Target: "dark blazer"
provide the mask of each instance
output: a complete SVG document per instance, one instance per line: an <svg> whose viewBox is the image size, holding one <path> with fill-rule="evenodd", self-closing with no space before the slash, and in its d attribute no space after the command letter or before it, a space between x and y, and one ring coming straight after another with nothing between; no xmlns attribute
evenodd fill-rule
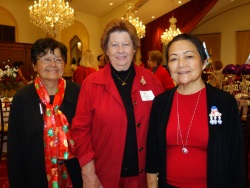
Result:
<svg viewBox="0 0 250 188"><path fill-rule="evenodd" d="M44 124L43 117L40 111L39 105L40 101L35 89L34 84L29 84L17 92L13 98L9 120L8 139L7 149L8 151L7 155L8 171L9 182L11 188L19 188L23 187L32 188L34 187L39 188L47 188L48 184L45 169L44 151L43 128ZM66 116L70 125L75 113L76 106L80 88L78 84L68 81L67 80L66 86L65 95L62 103L60 109ZM75 158L65 162L71 177L72 182L78 184L73 187L82 187L82 183L80 167L78 162Z"/></svg>
<svg viewBox="0 0 250 188"><path fill-rule="evenodd" d="M245 181L246 179L245 172L243 133L239 115L237 103L233 96L226 92L208 85L206 85L208 120L210 120L209 116L212 106L216 106L222 115L222 124L212 125L208 121L209 128L209 136L207 152L207 180L208 188L241 188L245 187ZM173 99L174 93L176 91L177 87L173 89L165 92L157 96L154 100L151 112L149 128L147 140L147 150L146 171L150 173L155 173L159 172L159 188L171 187L166 184L166 128L169 117Z"/></svg>

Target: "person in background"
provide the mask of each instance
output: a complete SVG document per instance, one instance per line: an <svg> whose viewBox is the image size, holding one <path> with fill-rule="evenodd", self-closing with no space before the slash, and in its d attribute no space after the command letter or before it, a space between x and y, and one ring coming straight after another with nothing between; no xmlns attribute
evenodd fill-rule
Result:
<svg viewBox="0 0 250 188"><path fill-rule="evenodd" d="M210 76L209 81L210 85L211 85L220 89L222 89L224 76L222 72L223 70L223 65L222 61L218 60L216 60L212 62L212 66L213 70Z"/></svg>
<svg viewBox="0 0 250 188"><path fill-rule="evenodd" d="M99 54L101 55L98 55L97 59L99 63L99 69L105 68L103 67L107 64L106 59L104 54Z"/></svg>
<svg viewBox="0 0 250 188"><path fill-rule="evenodd" d="M21 71L20 67L25 64L24 63L23 61L17 61L13 63L13 66L16 70L17 68L17 75L16 79L21 82L24 82L27 86L28 82L25 78L22 73L22 69Z"/></svg>
<svg viewBox="0 0 250 188"><path fill-rule="evenodd" d="M162 188L185 187L200 188L227 188L231 187L244 188L246 184L243 135L242 127L239 115L238 107L235 98L228 93L203 82L201 76L202 72L206 65L207 57L202 42L193 35L184 33L175 37L168 44L166 48L166 57L171 76L180 85L159 95L154 99L151 111L150 118L147 142L147 157L146 166L148 185L149 188L153 188L157 187ZM156 180L159 174L159 181Z"/></svg>
<svg viewBox="0 0 250 188"><path fill-rule="evenodd" d="M82 184L81 171L78 160L74 156L72 150L75 146L71 136L70 130L72 118L74 117L78 97L81 86L70 81L66 81L62 78L67 58L67 49L65 45L50 38L43 38L38 40L32 45L31 52L31 58L34 69L38 75L32 83L17 91L13 99L10 112L8 128L7 160L9 184L11 188L32 187L40 188L55 187L67 187L82 188Z"/></svg>
<svg viewBox="0 0 250 188"><path fill-rule="evenodd" d="M79 65L76 69L73 74L73 82L75 82L81 85L83 80L89 75L94 72L100 69L98 67L98 62L95 57L92 51L88 50L84 50L86 51L83 51L81 60L80 61Z"/></svg>
<svg viewBox="0 0 250 188"><path fill-rule="evenodd" d="M78 101L76 115L73 120L72 132L72 136L75 141L75 154L79 161L82 168L83 187L94 188L100 187L109 188L146 188L145 159L146 161L146 138L148 126L149 115L153 98L164 90L156 77L148 70L135 65L133 61L135 55L140 46L140 42L135 27L128 21L120 19L115 19L106 25L101 38L101 47L104 53L109 57L110 63L100 70L87 77L83 82Z"/></svg>
<svg viewBox="0 0 250 188"><path fill-rule="evenodd" d="M160 81L164 88L164 90L167 90L175 87L175 85L172 79L169 74L169 73L162 65L162 59L163 59L161 51L155 50L153 51L148 52L148 65L150 69Z"/></svg>

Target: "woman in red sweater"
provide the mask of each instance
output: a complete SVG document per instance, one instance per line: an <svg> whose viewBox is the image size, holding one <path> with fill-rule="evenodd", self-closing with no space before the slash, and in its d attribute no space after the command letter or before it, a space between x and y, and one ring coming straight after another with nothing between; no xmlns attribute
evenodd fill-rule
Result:
<svg viewBox="0 0 250 188"><path fill-rule="evenodd" d="M172 79L169 74L169 73L162 65L162 53L160 51L156 50L152 51L151 50L148 54L148 66L149 66L151 70L159 80L163 86L164 90L167 90L173 88L175 85Z"/></svg>
<svg viewBox="0 0 250 188"><path fill-rule="evenodd" d="M190 34L182 34L175 37L168 45L166 49L166 56L170 73L174 81L178 82L178 86L155 97L152 107L150 117L147 141L147 155L146 166L148 185L149 188L171 188L175 187L182 188L245 188L246 177L245 175L243 133L236 100L233 96L226 92L203 82L201 76L203 70L206 66L207 57L202 44L197 38ZM156 180L159 174L159 181Z"/></svg>
<svg viewBox="0 0 250 188"><path fill-rule="evenodd" d="M80 64L74 72L73 75L73 81L81 85L83 80L89 75L94 72L100 69L98 67L98 62L95 57L92 51L88 50L87 50L83 52L81 60L79 64Z"/></svg>

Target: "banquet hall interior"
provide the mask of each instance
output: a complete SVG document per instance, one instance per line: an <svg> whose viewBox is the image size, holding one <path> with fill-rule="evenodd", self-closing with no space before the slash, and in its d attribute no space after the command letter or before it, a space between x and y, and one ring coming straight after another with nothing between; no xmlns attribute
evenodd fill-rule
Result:
<svg viewBox="0 0 250 188"><path fill-rule="evenodd" d="M127 10L126 5L133 2L136 12L133 17L138 17L142 24L146 26L145 32L145 36L141 38L141 49L136 55L136 63L140 64L140 58L146 66L147 52L151 50L158 50L164 52L165 46L161 41L161 36L166 29L170 26L169 20L173 15L177 21L176 26L182 32L188 32L197 35L206 43L207 50L211 59L219 59L223 62L224 66L228 64L243 64L246 60L246 54L241 57L241 50L237 51L243 44L237 44L237 38L242 36L249 35L249 31L250 25L246 18L248 18L250 13L250 0L181 0L183 1L175 0L115 0L111 6L110 1L106 0L99 2L88 0L83 1L71 0L68 5L74 9L74 19L73 24L66 28L58 31L54 37L65 44L69 50L68 58L64 76L71 77L72 73L70 66L73 58L77 59L81 56L81 52L88 49L94 52L96 56L102 53L100 46L100 38L104 27L111 19L124 17ZM30 45L37 39L42 37L51 36L42 29L31 22L29 7L35 4L33 0L21 0L17 1L13 0L0 0L0 23L1 27L0 62L0 68L3 69L5 64L13 64L14 61L23 61L26 65L21 67L24 75L29 80L35 76L30 62L29 53ZM77 42L81 42L81 49L76 48ZM249 44L246 38L243 43ZM36 18L37 21L42 18ZM15 56L11 55L15 52Z"/></svg>
<svg viewBox="0 0 250 188"><path fill-rule="evenodd" d="M32 19L31 8L32 5L35 12L34 4L34 0L0 0L0 69L4 70L6 65L10 66L16 61L21 61L25 63L21 68L23 75L28 81L32 81L36 75L33 69L30 56L30 50L31 46L38 38L51 37L64 43L68 49L67 65L65 66L64 79L71 79L73 74L71 67L75 60L80 60L83 50L92 50L96 56L103 53L100 46L100 40L103 29L108 22L115 18L121 18L128 19L126 14L130 11L128 5L132 5L132 11L131 15L138 18L141 23L140 32L141 47L136 56L135 63L139 65L142 62L147 69L147 58L148 51L155 50L159 50L164 54L166 47L166 43L163 38L163 34L165 30L170 28L170 17L176 18L176 27L183 33L191 33L195 35L204 42L209 58L208 62L218 59L222 61L224 66L231 65L241 65L246 63L250 54L250 23L248 18L250 18L250 0L112 0L101 0L97 1L89 0L65 0L74 11L72 15L71 22L60 25L57 30L50 31L46 30L48 26L43 26L42 20L45 15L40 15ZM249 130L245 129L245 137L246 149L249 150ZM250 126L250 117L248 122L246 117L247 126ZM165 57L162 65L166 65Z"/></svg>

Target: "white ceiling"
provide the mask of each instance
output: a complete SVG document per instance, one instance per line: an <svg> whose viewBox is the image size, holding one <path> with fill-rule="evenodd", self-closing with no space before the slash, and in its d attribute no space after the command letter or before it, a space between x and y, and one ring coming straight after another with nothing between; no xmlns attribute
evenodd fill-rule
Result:
<svg viewBox="0 0 250 188"><path fill-rule="evenodd" d="M163 15L172 10L172 6L174 9L184 4L191 0L181 0L181 2L182 3L178 3L180 0L168 0L133 0L135 1L129 0L81 0L71 0L70 5L73 8L77 11L84 12L91 15L98 16L103 16L108 13L117 8L120 6L124 7L123 11L121 15L124 15L126 11L125 4L129 2L133 2L137 11L136 16L140 18L141 21L145 24L152 21L153 19L150 17L155 16L155 19ZM110 4L112 1L113 5L111 6Z"/></svg>
<svg viewBox="0 0 250 188"><path fill-rule="evenodd" d="M136 15L137 16L138 16L143 23L144 24L146 24L161 16L169 12L174 8L175 9L182 5L186 3L191 0L135 0L67 0L70 1L70 6L75 9L75 11L83 12L91 15L98 16L103 16L108 13L112 11L120 6L124 7L124 15L126 11L125 6L126 2L133 2L138 8ZM209 13L210 14L217 12L225 8L225 7L229 7L240 2L245 1L250 1L250 0L219 0L215 6ZM111 6L109 5L112 1L113 5ZM155 18L153 19L150 17L155 16ZM202 2L204 0L200 0L202 4ZM181 1L181 4L178 2Z"/></svg>
<svg viewBox="0 0 250 188"><path fill-rule="evenodd" d="M146 24L171 11L181 6L190 1L191 0L64 0L69 2L70 6L77 12L81 12L95 16L99 16L100 17L119 8L124 11L120 14L123 15L126 13L125 4L129 2L133 2L136 6L137 10L136 16L145 24ZM217 14L231 8L243 3L249 3L250 0L219 0L216 5L212 8L205 18L211 17L212 15ZM32 2L35 0L26 0ZM110 3L114 3L111 7ZM204 0L200 0L201 3ZM153 15L156 18L152 18Z"/></svg>

